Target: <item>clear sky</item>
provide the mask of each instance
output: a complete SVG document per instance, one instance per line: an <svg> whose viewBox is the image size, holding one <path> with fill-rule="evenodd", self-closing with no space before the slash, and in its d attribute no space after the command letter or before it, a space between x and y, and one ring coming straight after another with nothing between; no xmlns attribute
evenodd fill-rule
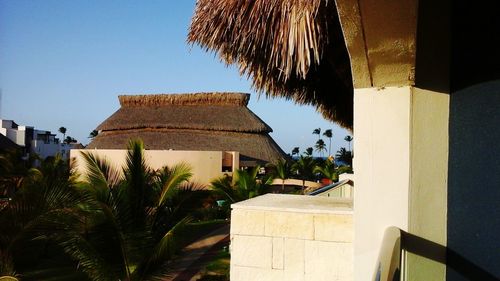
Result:
<svg viewBox="0 0 500 281"><path fill-rule="evenodd" d="M67 1L51 0L36 1L14 0L0 0L0 87L1 91L0 118L14 120L19 124L56 132L61 125L67 128L66 134L85 144L89 143L88 134L120 107L116 96L123 94L183 93L194 92L233 91L251 93L249 108L274 129L272 136L285 152L290 153L293 147L298 146L301 152L314 145L318 137L312 134L313 128L333 129L332 152L348 145L343 139L349 132L326 120L310 106L300 106L283 99L268 99L263 95L259 98L246 78L240 76L236 67L227 67L212 53L208 53L186 43L188 28L194 10L195 0L128 1L76 0Z"/></svg>

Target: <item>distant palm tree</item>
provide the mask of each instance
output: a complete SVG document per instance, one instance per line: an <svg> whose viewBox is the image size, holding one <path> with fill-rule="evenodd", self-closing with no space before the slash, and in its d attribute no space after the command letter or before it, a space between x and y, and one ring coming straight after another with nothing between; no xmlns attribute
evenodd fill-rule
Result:
<svg viewBox="0 0 500 281"><path fill-rule="evenodd" d="M271 178L274 179L281 179L282 181L282 191L284 191L285 187L285 180L289 178L290 178L291 172L291 168L290 164L286 160L280 159L275 163L271 163L267 165L270 170Z"/></svg>
<svg viewBox="0 0 500 281"><path fill-rule="evenodd" d="M341 147L339 151L337 151L335 158L349 165L350 167L352 164L352 154L349 150L348 152L344 147Z"/></svg>
<svg viewBox="0 0 500 281"><path fill-rule="evenodd" d="M329 145L328 154L331 155L331 140L333 136L332 131L332 129L328 129L322 134L329 139Z"/></svg>
<svg viewBox="0 0 500 281"><path fill-rule="evenodd" d="M315 146L317 153L318 151L321 157L323 156L323 151L326 151L326 145L322 139L320 139L316 142Z"/></svg>
<svg viewBox="0 0 500 281"><path fill-rule="evenodd" d="M324 177L329 179L334 182L338 181L338 176L336 171L335 170L335 165L333 160L329 159L327 159L322 166L317 165L314 169L314 172L317 173L321 173Z"/></svg>
<svg viewBox="0 0 500 281"><path fill-rule="evenodd" d="M299 147L294 147L292 151L292 156L295 155L299 155Z"/></svg>
<svg viewBox="0 0 500 281"><path fill-rule="evenodd" d="M317 134L318 136L318 140L320 138L321 132L321 128L317 128L315 129L314 129L312 134Z"/></svg>
<svg viewBox="0 0 500 281"><path fill-rule="evenodd" d="M261 167L257 166L248 171L246 170L235 170L233 178L226 176L221 177L216 179L211 182L210 188L218 194L233 203L249 199L262 194L266 192L267 184L257 180L257 175L260 168Z"/></svg>
<svg viewBox="0 0 500 281"><path fill-rule="evenodd" d="M92 139L96 137L98 135L98 131L96 130L92 130L94 131L91 131L88 138Z"/></svg>
<svg viewBox="0 0 500 281"><path fill-rule="evenodd" d="M76 143L78 141L70 136L68 136L64 139L64 143L68 144L72 143Z"/></svg>
<svg viewBox="0 0 500 281"><path fill-rule="evenodd" d="M59 130L60 133L63 134L63 139L65 139L66 138L65 133L66 135L67 129L64 127L60 127Z"/></svg>
<svg viewBox="0 0 500 281"><path fill-rule="evenodd" d="M312 179L314 175L314 171L315 163L312 157L310 156L300 156L299 160L295 162L292 166L292 170L297 173L297 174L302 181L302 194L306 193L305 192L305 181L308 180Z"/></svg>
<svg viewBox="0 0 500 281"><path fill-rule="evenodd" d="M349 151L351 151L351 146L350 144L353 139L353 137L352 137L348 135L343 139L348 142L349 147Z"/></svg>
<svg viewBox="0 0 500 281"><path fill-rule="evenodd" d="M313 148L312 147L308 147L304 153L306 156L312 156L313 152Z"/></svg>

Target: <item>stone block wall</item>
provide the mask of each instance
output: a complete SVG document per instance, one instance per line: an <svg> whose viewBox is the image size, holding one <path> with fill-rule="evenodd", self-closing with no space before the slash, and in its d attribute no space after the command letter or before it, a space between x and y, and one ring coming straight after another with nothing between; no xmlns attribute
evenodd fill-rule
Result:
<svg viewBox="0 0 500 281"><path fill-rule="evenodd" d="M347 281L353 279L353 230L352 201L310 196L268 194L259 197L232 205L231 224L231 281L318 281L325 280L331 281L338 280Z"/></svg>

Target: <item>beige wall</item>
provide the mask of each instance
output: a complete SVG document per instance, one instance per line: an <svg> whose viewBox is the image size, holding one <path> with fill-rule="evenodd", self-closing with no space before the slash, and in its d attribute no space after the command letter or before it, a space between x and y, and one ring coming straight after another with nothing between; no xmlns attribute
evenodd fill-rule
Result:
<svg viewBox="0 0 500 281"><path fill-rule="evenodd" d="M337 198L352 198L353 196L353 186L349 184L344 184L340 186L332 189L330 189L330 190L317 195L318 196L328 197Z"/></svg>
<svg viewBox="0 0 500 281"><path fill-rule="evenodd" d="M411 145L411 163L409 205L409 232L420 237L437 243L446 246L447 196L448 162L448 152L449 95L416 88L412 88ZM407 280L445 280L445 265L408 253ZM442 252L443 258L446 253Z"/></svg>
<svg viewBox="0 0 500 281"><path fill-rule="evenodd" d="M232 205L231 222L231 281L313 281L352 280L353 266L353 255L352 240L353 236L352 201L348 200L337 200L329 198L312 196L267 194Z"/></svg>
<svg viewBox="0 0 500 281"><path fill-rule="evenodd" d="M192 181L204 184L209 184L210 181L215 178L223 175L222 170L222 151L176 151L154 150L145 150L144 154L147 164L154 169L158 169L166 165L171 166L178 163L184 162L188 164L192 167L193 176ZM85 173L81 152L88 152L96 154L109 160L115 168L120 169L125 163L127 150L122 150L102 149L96 150L85 149L83 150L71 150L70 158L75 158L77 164L77 168L80 173Z"/></svg>
<svg viewBox="0 0 500 281"><path fill-rule="evenodd" d="M355 280L363 281L372 278L384 231L388 226L395 226L424 238L446 246L446 183L447 175L449 95L423 90L413 87L399 87L355 89L354 112L354 145L357 153L354 162L356 184L355 201L355 237L354 250ZM445 269L443 265L410 255L407 266L408 280L443 280Z"/></svg>
<svg viewBox="0 0 500 281"><path fill-rule="evenodd" d="M354 149L356 153L353 164L355 175L356 191L354 195L355 207L354 212L355 222L354 226L355 232L354 255L355 280L360 281L370 280L374 271L377 257L385 229L389 226L398 226L404 230L408 230L408 188L410 172L410 113L411 91L410 87L391 87L382 89L356 89L354 96Z"/></svg>

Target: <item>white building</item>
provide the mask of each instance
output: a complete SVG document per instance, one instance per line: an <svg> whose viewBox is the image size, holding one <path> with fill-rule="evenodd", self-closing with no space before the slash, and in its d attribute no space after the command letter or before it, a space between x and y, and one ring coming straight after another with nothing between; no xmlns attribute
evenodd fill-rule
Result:
<svg viewBox="0 0 500 281"><path fill-rule="evenodd" d="M31 126L20 126L12 120L8 120L0 119L1 126L0 133L8 138L20 146L24 148L25 153L35 153L43 159L49 156L54 156L59 153L63 159L67 159L69 156L69 152L75 144L71 144L61 143L57 137L56 139L56 134L52 134L51 131L42 130L38 130Z"/></svg>

